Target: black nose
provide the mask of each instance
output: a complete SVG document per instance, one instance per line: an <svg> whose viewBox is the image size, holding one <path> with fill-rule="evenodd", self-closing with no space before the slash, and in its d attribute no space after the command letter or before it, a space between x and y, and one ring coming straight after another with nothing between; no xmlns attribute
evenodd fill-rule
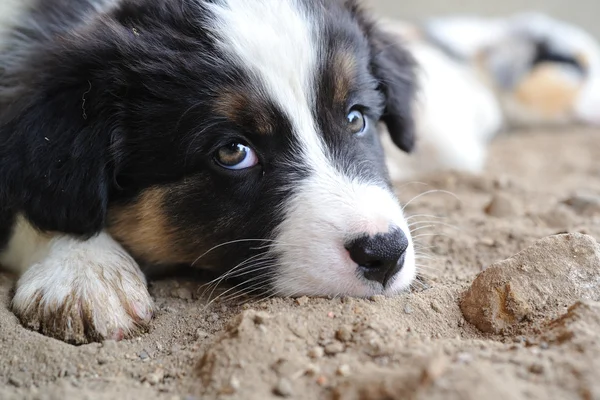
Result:
<svg viewBox="0 0 600 400"><path fill-rule="evenodd" d="M402 230L396 228L385 234L379 234L372 236L365 235L348 242L345 247L349 251L351 259L356 263L366 279L378 282L386 287L389 280L399 272L403 265L404 261L405 253L408 247L408 240Z"/></svg>

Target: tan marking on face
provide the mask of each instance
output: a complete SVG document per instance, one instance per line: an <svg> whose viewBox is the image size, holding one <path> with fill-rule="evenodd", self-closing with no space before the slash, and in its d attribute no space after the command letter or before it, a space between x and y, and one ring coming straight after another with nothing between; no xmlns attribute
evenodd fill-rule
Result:
<svg viewBox="0 0 600 400"><path fill-rule="evenodd" d="M248 99L243 93L233 90L226 90L219 96L214 105L214 111L218 114L234 122L248 107Z"/></svg>
<svg viewBox="0 0 600 400"><path fill-rule="evenodd" d="M548 63L543 63L533 69L529 75L517 86L514 92L515 99L523 105L547 117L555 117L565 115L571 113L582 86L581 82L575 82L571 79L567 79L561 71L561 67Z"/></svg>
<svg viewBox="0 0 600 400"><path fill-rule="evenodd" d="M263 135L267 135L273 133L275 129L271 116L268 113L268 109L258 96L251 97L250 93L244 93L233 88L225 91L215 102L214 109L216 113L241 126L252 129L255 132Z"/></svg>
<svg viewBox="0 0 600 400"><path fill-rule="evenodd" d="M340 50L334 56L333 63L334 85L334 102L338 104L342 104L346 102L356 75L357 63L355 56L352 52L345 50Z"/></svg>
<svg viewBox="0 0 600 400"><path fill-rule="evenodd" d="M164 210L165 195L169 189L165 188L153 188L144 191L134 203L112 208L109 214L109 233L118 241L131 252L133 256L147 262L157 264L182 264L194 262L194 256L186 247L177 233L177 229L170 224Z"/></svg>

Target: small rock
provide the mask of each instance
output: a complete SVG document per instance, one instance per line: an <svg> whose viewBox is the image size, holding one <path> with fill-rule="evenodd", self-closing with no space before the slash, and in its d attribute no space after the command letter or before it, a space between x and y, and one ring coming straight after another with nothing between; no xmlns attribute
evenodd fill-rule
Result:
<svg viewBox="0 0 600 400"><path fill-rule="evenodd" d="M323 387L327 385L328 381L326 376L325 376L322 375L317 378L316 382L319 386Z"/></svg>
<svg viewBox="0 0 600 400"><path fill-rule="evenodd" d="M347 342L351 340L352 338L352 329L347 326L343 326L338 329L336 333L336 337L339 341L343 342Z"/></svg>
<svg viewBox="0 0 600 400"><path fill-rule="evenodd" d="M411 306L407 304L408 305L405 305L404 309L404 313L407 314L412 314L413 312L413 310Z"/></svg>
<svg viewBox="0 0 600 400"><path fill-rule="evenodd" d="M324 347L316 346L309 350L308 355L310 358L315 359L321 358L324 356L325 352L323 348Z"/></svg>
<svg viewBox="0 0 600 400"><path fill-rule="evenodd" d="M257 312L254 316L254 321L257 325L261 325L265 323L269 318L270 320L270 316L268 313L264 312Z"/></svg>
<svg viewBox="0 0 600 400"><path fill-rule="evenodd" d="M309 302L309 298L305 296L298 298L295 299L296 304L300 306L304 306L305 305Z"/></svg>
<svg viewBox="0 0 600 400"><path fill-rule="evenodd" d="M456 358L457 358L457 362L463 364L467 364L471 363L473 359L473 355L469 353L459 353Z"/></svg>
<svg viewBox="0 0 600 400"><path fill-rule="evenodd" d="M448 368L448 361L445 357L439 356L432 359L429 363L423 370L421 376L421 385L430 385L436 381L444 375Z"/></svg>
<svg viewBox="0 0 600 400"><path fill-rule="evenodd" d="M563 201L563 204L570 206L573 210L579 214L589 215L600 214L600 195L597 195L589 193L576 193L569 198Z"/></svg>
<svg viewBox="0 0 600 400"><path fill-rule="evenodd" d="M385 296L381 295L375 295L370 297L370 300L374 302L379 303L383 302L385 300Z"/></svg>
<svg viewBox="0 0 600 400"><path fill-rule="evenodd" d="M11 376L8 381L9 383L10 384L18 388L20 388L22 385L23 387L23 382L18 378L13 376Z"/></svg>
<svg viewBox="0 0 600 400"><path fill-rule="evenodd" d="M239 379L237 377L233 376L230 379L229 384L231 388L235 391L238 391L241 385L241 383Z"/></svg>
<svg viewBox="0 0 600 400"><path fill-rule="evenodd" d="M335 318L335 314L332 312L328 312L327 316L332 319Z"/></svg>
<svg viewBox="0 0 600 400"><path fill-rule="evenodd" d="M150 356L146 350L144 350L139 353L139 358L144 361L150 358Z"/></svg>
<svg viewBox="0 0 600 400"><path fill-rule="evenodd" d="M433 303L432 301L430 305L432 309L433 310L438 313L442 313L442 310L440 306L437 302L434 301Z"/></svg>
<svg viewBox="0 0 600 400"><path fill-rule="evenodd" d="M529 367L529 371L532 373L537 374L543 374L544 372L544 366L540 364L534 364Z"/></svg>
<svg viewBox="0 0 600 400"><path fill-rule="evenodd" d="M484 209L485 213L491 216L497 217L501 218L514 216L519 214L518 208L513 199L505 194L501 193L496 193L492 198L489 204Z"/></svg>
<svg viewBox="0 0 600 400"><path fill-rule="evenodd" d="M484 237L480 239L480 243L488 247L493 247L496 245L496 241L493 239L488 237Z"/></svg>
<svg viewBox="0 0 600 400"><path fill-rule="evenodd" d="M572 304L580 299L600 300L600 246L593 237L577 233L551 236L538 241L528 248L508 259L494 264L479 274L462 298L460 307L466 319L481 331L498 334L509 328L529 319L555 315L563 311L562 304Z"/></svg>
<svg viewBox="0 0 600 400"><path fill-rule="evenodd" d="M189 289L179 287L181 288L173 289L171 292L171 296L175 298L178 298L184 300L192 300L193 296L192 297L192 293Z"/></svg>
<svg viewBox="0 0 600 400"><path fill-rule="evenodd" d="M97 360L98 364L100 365L104 365L109 363L115 360L114 357L99 357Z"/></svg>
<svg viewBox="0 0 600 400"><path fill-rule="evenodd" d="M300 376L303 372L303 367L294 362L290 360L283 359L279 359L278 361L273 364L271 368L276 372L278 376L283 377L290 377L296 375L300 372Z"/></svg>
<svg viewBox="0 0 600 400"><path fill-rule="evenodd" d="M324 350L327 355L333 355L344 352L344 345L340 342L334 342L326 346Z"/></svg>
<svg viewBox="0 0 600 400"><path fill-rule="evenodd" d="M204 339L210 336L210 334L205 331L201 329L197 329L195 333L196 340L199 340Z"/></svg>
<svg viewBox="0 0 600 400"><path fill-rule="evenodd" d="M160 383L161 383L164 378L164 371L161 369L159 369L154 372L150 374L145 377L145 382L147 382L151 385L156 385Z"/></svg>
<svg viewBox="0 0 600 400"><path fill-rule="evenodd" d="M217 322L220 318L218 314L216 313L212 313L209 317L208 315L207 321L213 323Z"/></svg>
<svg viewBox="0 0 600 400"><path fill-rule="evenodd" d="M305 374L309 376L314 376L318 374L321 370L319 366L315 364L309 364L306 369Z"/></svg>
<svg viewBox="0 0 600 400"><path fill-rule="evenodd" d="M280 378L277 383L273 391L276 395L283 397L289 397L293 395L293 389L291 384L289 380L285 378Z"/></svg>
<svg viewBox="0 0 600 400"><path fill-rule="evenodd" d="M345 377L349 376L351 372L350 366L346 364L342 364L344 365L339 366L337 370L336 369L336 373L338 376Z"/></svg>

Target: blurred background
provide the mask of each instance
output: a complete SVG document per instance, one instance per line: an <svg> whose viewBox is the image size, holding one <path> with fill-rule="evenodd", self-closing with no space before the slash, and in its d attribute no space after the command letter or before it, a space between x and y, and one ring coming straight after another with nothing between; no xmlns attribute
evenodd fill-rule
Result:
<svg viewBox="0 0 600 400"><path fill-rule="evenodd" d="M552 16L578 25L600 39L600 0L503 0L499 1L481 0L420 0L416 1L408 0L369 0L382 15L392 18L399 18L411 21L416 21L428 17L462 13L477 14L482 16L503 17L516 12L537 11L543 12Z"/></svg>

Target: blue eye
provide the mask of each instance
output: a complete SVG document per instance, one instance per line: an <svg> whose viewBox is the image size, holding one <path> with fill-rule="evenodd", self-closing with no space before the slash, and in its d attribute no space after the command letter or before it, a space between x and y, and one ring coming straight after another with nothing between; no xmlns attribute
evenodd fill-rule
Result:
<svg viewBox="0 0 600 400"><path fill-rule="evenodd" d="M362 112L358 111L359 110L353 109L347 116L347 120L348 128L352 134L358 135L362 135L367 129L367 119Z"/></svg>
<svg viewBox="0 0 600 400"><path fill-rule="evenodd" d="M250 168L258 164L258 158L255 151L247 145L238 142L234 142L220 148L219 148L215 156L215 160L221 167L232 170L240 170Z"/></svg>

